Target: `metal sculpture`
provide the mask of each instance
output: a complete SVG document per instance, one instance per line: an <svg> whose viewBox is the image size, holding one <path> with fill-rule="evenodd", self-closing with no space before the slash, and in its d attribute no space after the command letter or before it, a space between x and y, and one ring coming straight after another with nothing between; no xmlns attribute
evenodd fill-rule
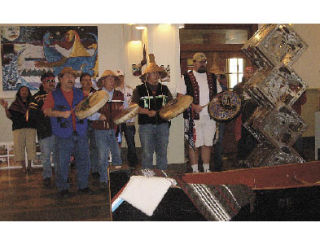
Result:
<svg viewBox="0 0 320 240"><path fill-rule="evenodd" d="M307 88L307 84L290 68L307 47L307 45L293 30L290 26L279 24L267 24L258 30L248 41L242 48L243 52L251 59L258 69L255 73L244 85L244 89L247 93L259 106L247 121L242 125L258 140L258 145L250 154L244 163L249 167L255 167L268 166L291 163L303 163L304 159L291 147L307 128L307 126L301 118L291 107Z"/></svg>

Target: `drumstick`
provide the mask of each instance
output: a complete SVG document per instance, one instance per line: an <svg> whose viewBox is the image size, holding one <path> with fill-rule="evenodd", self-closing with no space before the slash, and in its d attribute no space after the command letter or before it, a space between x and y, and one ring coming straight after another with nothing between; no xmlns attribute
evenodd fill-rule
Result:
<svg viewBox="0 0 320 240"><path fill-rule="evenodd" d="M203 108L209 105L210 102L206 104L202 106L201 107Z"/></svg>

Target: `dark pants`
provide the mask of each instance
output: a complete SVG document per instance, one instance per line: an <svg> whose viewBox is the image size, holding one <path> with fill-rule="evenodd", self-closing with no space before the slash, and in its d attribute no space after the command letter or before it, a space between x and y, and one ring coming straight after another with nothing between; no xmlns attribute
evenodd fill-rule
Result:
<svg viewBox="0 0 320 240"><path fill-rule="evenodd" d="M89 142L90 160L90 164L91 172L93 173L97 173L99 170L98 150L96 145L95 134L95 129L92 128L91 123L89 123L88 126L88 138Z"/></svg>
<svg viewBox="0 0 320 240"><path fill-rule="evenodd" d="M121 126L121 131L125 133L124 134L127 144L128 148L127 155L127 159L129 166L134 167L138 164L138 160L136 152L135 142L134 137L135 137L136 129L134 125L126 125L126 123L122 123Z"/></svg>
<svg viewBox="0 0 320 240"><path fill-rule="evenodd" d="M238 150L237 159L240 160L246 160L249 155L256 146L258 143L254 136L246 129L243 125L250 117L253 114L257 107L257 105L254 101L248 100L247 100L242 103L242 120L241 137L238 143Z"/></svg>
<svg viewBox="0 0 320 240"><path fill-rule="evenodd" d="M305 157L303 151L304 147L303 146L303 138L300 136L296 141L294 145L293 146L293 147L301 157L305 159Z"/></svg>
<svg viewBox="0 0 320 240"><path fill-rule="evenodd" d="M242 127L241 133L241 137L238 143L238 148L237 159L240 160L246 160L249 155L256 146L258 142L257 141L253 136L246 128Z"/></svg>
<svg viewBox="0 0 320 240"><path fill-rule="evenodd" d="M222 141L223 143L223 139L225 127L225 123L219 123L219 134L217 143L213 146L214 148L214 153L213 157L214 169L212 170L217 171L221 171L222 169L222 160L223 146Z"/></svg>

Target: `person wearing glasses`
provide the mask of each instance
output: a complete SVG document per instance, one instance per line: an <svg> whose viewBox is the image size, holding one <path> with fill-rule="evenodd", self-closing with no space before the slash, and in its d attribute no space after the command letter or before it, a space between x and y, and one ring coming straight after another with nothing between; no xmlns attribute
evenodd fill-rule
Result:
<svg viewBox="0 0 320 240"><path fill-rule="evenodd" d="M210 117L207 106L216 94L222 91L221 86L217 80L215 75L207 72L207 59L204 53L198 52L193 55L193 70L184 74L182 80L177 82L177 96L185 95L189 95L193 97L193 101L189 109L185 111L183 116L185 120L185 134L189 144L190 145L188 150L189 154L190 164L193 172L195 173L199 172L198 166L199 152L201 152L201 158L203 162L203 168L204 172L210 172L209 168L209 164L212 146L213 146L213 141L216 130L216 122Z"/></svg>
<svg viewBox="0 0 320 240"><path fill-rule="evenodd" d="M43 174L42 172L43 179L43 183L45 187L50 187L51 183L52 171L50 157L52 151L54 154L54 136L52 133L50 118L44 115L41 109L48 94L55 89L55 75L51 72L45 72L41 77L41 81L40 90L36 93L35 93L33 97L33 101L29 105L29 118L33 119L36 123L38 140L39 141L41 154L40 156L43 167Z"/></svg>

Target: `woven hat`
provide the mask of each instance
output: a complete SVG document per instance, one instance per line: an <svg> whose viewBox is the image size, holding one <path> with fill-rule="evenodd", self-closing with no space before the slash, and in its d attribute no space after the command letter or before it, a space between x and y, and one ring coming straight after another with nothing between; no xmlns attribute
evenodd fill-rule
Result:
<svg viewBox="0 0 320 240"><path fill-rule="evenodd" d="M62 69L60 73L60 76L64 75L65 73L69 73L75 76L76 78L79 74L79 73L71 67L66 67Z"/></svg>
<svg viewBox="0 0 320 240"><path fill-rule="evenodd" d="M108 77L108 76L112 76L116 79L114 80L118 79L118 77L113 71L109 70L105 70L102 75L99 79L99 80L97 81L102 80Z"/></svg>
<svg viewBox="0 0 320 240"><path fill-rule="evenodd" d="M194 54L193 57L193 61L201 62L202 61L206 61L207 59L206 55L205 54L201 52L198 52Z"/></svg>
<svg viewBox="0 0 320 240"><path fill-rule="evenodd" d="M154 54L149 54L149 63L145 69L143 73L140 77L140 79L145 80L146 75L147 73L158 72L161 78L165 78L167 76L167 72L164 70L165 69L160 67L155 63L155 59Z"/></svg>

